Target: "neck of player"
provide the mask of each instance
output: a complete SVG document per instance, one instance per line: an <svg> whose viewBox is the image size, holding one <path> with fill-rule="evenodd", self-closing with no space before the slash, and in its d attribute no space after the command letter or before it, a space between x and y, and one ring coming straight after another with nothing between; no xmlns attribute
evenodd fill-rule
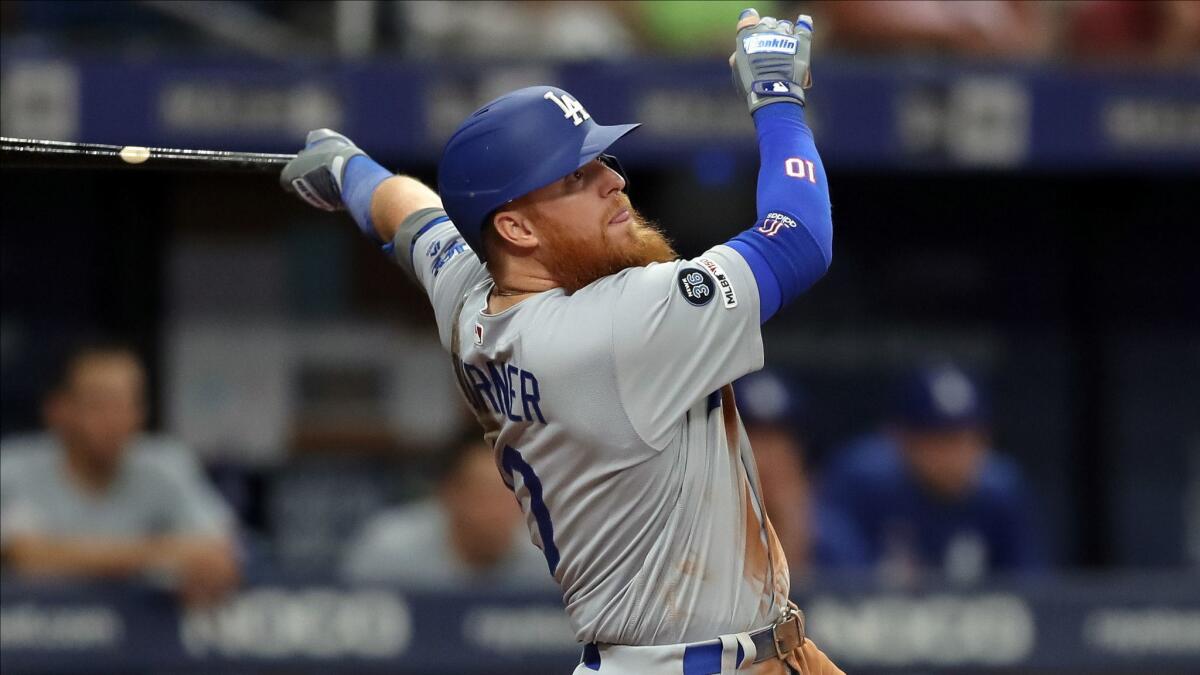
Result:
<svg viewBox="0 0 1200 675"><path fill-rule="evenodd" d="M560 287L561 283L551 277L547 270L531 256L519 258L501 254L492 258L489 263L489 270L492 274L494 286L488 301L488 313L496 313L513 306L535 294Z"/></svg>

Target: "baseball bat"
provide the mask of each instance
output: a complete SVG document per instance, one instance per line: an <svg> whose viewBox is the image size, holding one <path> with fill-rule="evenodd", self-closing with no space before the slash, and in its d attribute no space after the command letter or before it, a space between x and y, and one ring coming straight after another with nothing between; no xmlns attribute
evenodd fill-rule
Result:
<svg viewBox="0 0 1200 675"><path fill-rule="evenodd" d="M296 155L280 154L107 145L102 144L0 137L0 165L4 168L20 167L29 168L122 168L141 167L155 169L193 170L277 171Z"/></svg>

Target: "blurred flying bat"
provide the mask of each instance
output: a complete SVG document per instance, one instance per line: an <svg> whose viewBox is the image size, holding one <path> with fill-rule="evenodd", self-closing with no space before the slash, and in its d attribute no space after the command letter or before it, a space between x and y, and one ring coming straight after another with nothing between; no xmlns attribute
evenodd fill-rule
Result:
<svg viewBox="0 0 1200 675"><path fill-rule="evenodd" d="M41 169L80 168L96 169L141 167L150 169L273 172L280 169L296 155L212 150L202 150L108 145L100 144L0 137L0 168L37 168Z"/></svg>

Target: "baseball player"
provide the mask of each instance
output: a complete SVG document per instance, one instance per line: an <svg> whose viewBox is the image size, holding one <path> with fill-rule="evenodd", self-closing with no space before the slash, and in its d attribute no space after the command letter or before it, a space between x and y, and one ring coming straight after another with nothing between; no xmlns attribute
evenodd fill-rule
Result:
<svg viewBox="0 0 1200 675"><path fill-rule="evenodd" d="M283 186L320 209L347 209L366 236L374 238L428 293L461 390L485 431L503 480L518 497L531 537L559 585L575 637L586 646L575 673L666 675L714 673L840 673L805 636L803 616L790 602L788 566L764 508L756 469L728 382L764 366L760 325L823 276L831 260L832 226L825 172L803 116L812 25L807 15L794 22L759 17L751 8L740 16L731 67L756 126L761 156L756 223L695 259L680 260L660 232L645 223L628 201L625 174L606 149L639 125L600 126L579 100L555 86L534 86L504 95L474 112L447 141L439 167L437 193L408 177L393 176L344 137L326 129L310 133L306 148L282 171Z"/></svg>

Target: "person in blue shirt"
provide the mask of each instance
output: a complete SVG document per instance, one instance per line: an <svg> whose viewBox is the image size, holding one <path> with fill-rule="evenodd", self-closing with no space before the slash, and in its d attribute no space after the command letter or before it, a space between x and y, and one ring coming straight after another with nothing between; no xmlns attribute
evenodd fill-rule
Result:
<svg viewBox="0 0 1200 675"><path fill-rule="evenodd" d="M812 554L812 500L810 479L806 464L807 445L801 432L805 413L804 394L799 385L782 372L765 369L745 376L734 382L735 398L754 455L766 510L785 555L794 585L807 579L811 572Z"/></svg>
<svg viewBox="0 0 1200 675"><path fill-rule="evenodd" d="M1026 485L1014 463L989 449L987 406L975 381L955 365L943 364L918 369L903 378L887 428L855 441L834 456L822 479L818 499L821 545L815 548L822 569L874 570L888 580L904 582L930 574L959 582L973 582L993 573L1031 572L1043 566Z"/></svg>
<svg viewBox="0 0 1200 675"><path fill-rule="evenodd" d="M809 449L804 434L808 414L806 393L798 383L782 371L766 369L742 377L733 383L738 409L753 450L763 493L764 504L787 560L794 588L811 584L830 562L857 561L862 559L862 547L857 537L847 537L846 519L836 511L815 508L815 486L809 467Z"/></svg>

